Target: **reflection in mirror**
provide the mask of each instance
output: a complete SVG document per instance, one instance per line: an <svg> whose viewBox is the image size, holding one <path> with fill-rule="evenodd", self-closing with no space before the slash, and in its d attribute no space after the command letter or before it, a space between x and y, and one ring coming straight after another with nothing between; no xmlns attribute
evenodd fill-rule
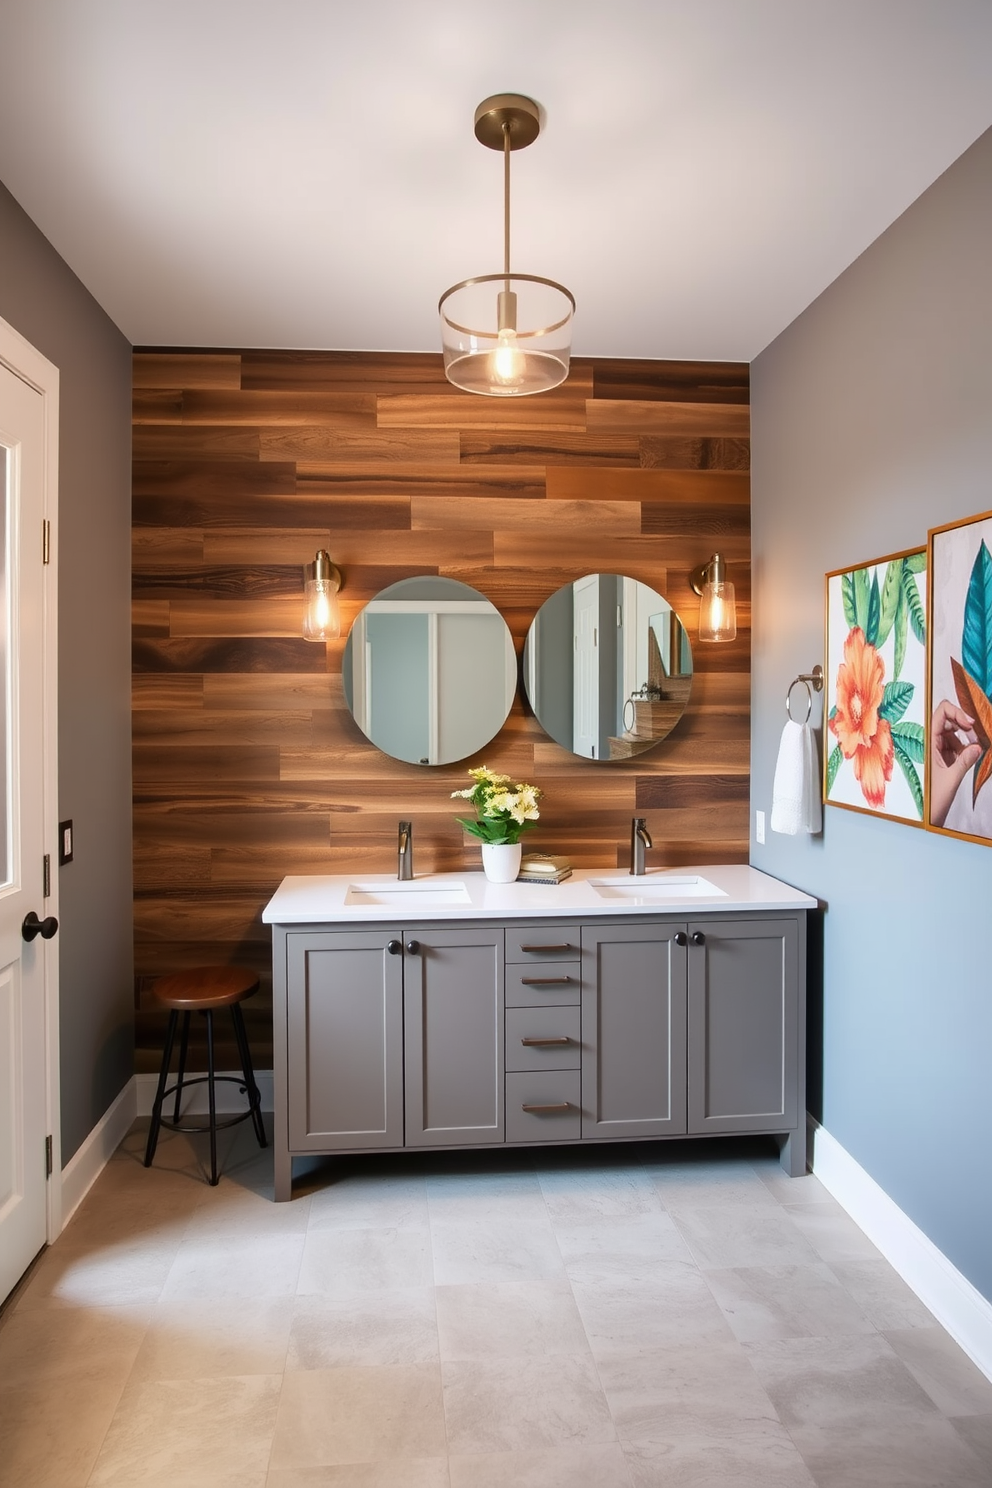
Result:
<svg viewBox="0 0 992 1488"><path fill-rule="evenodd" d="M529 630L524 651L524 688L539 723L555 741L578 756L603 761L629 759L654 746L671 732L688 702L692 676L692 656L687 632L669 603L644 583L616 574L591 574L561 588L542 605Z"/></svg>
<svg viewBox="0 0 992 1488"><path fill-rule="evenodd" d="M443 765L464 759L484 747L499 732L509 712L516 687L517 665L510 632L496 608L476 590L456 580L424 576L401 581L382 590L357 616L343 652L342 669L345 698L358 725L376 747L393 758L416 764Z"/></svg>

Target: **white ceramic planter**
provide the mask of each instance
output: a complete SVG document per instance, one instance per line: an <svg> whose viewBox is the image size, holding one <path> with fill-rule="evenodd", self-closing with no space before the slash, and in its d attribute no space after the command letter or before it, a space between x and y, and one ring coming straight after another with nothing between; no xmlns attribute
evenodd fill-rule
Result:
<svg viewBox="0 0 992 1488"><path fill-rule="evenodd" d="M505 884L515 881L519 871L522 853L522 844L481 844L484 873L490 882Z"/></svg>

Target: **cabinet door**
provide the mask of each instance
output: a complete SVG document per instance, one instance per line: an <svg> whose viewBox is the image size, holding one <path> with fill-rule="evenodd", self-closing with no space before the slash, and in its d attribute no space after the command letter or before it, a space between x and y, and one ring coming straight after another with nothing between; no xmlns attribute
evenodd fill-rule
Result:
<svg viewBox="0 0 992 1488"><path fill-rule="evenodd" d="M737 922L711 923L702 920L689 925L689 1133L770 1131L794 1129L798 1118L797 1077L799 1055L798 978L798 930L795 920L754 918Z"/></svg>
<svg viewBox="0 0 992 1488"><path fill-rule="evenodd" d="M287 934L287 1007L289 1147L296 1152L403 1146L402 1002L403 957L387 953L387 943L398 939L398 932L307 932Z"/></svg>
<svg viewBox="0 0 992 1488"><path fill-rule="evenodd" d="M684 924L657 924L582 928L582 1139L604 1139L680 1135L686 1132L686 1074L685 1059L686 951L673 940L676 932L686 933Z"/></svg>
<svg viewBox="0 0 992 1488"><path fill-rule="evenodd" d="M484 927L445 931L408 930L404 936L404 981L406 1104L406 1146L477 1145L504 1141L503 1064L503 930Z"/></svg>

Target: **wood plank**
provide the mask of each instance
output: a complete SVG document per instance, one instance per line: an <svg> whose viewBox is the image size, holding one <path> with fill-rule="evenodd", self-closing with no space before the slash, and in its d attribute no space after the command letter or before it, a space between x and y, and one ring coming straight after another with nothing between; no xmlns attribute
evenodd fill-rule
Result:
<svg viewBox="0 0 992 1488"><path fill-rule="evenodd" d="M181 426L135 425L132 440L132 458L137 461L186 460L214 460L253 462L260 458L259 430L248 427Z"/></svg>
<svg viewBox="0 0 992 1488"><path fill-rule="evenodd" d="M186 711L203 705L204 689L204 679L202 675L164 674L145 673L132 675L132 711L175 709Z"/></svg>
<svg viewBox="0 0 992 1488"><path fill-rule="evenodd" d="M135 351L133 358L133 385L137 388L218 389L239 389L241 385L241 358L238 354L195 353L170 351L166 353Z"/></svg>
<svg viewBox="0 0 992 1488"><path fill-rule="evenodd" d="M699 507L682 504L675 505L661 502L645 502L641 509L641 529L644 534L654 536L694 537L698 540L709 539L722 550L731 537L747 539L750 530L750 512L748 506L739 504L729 505L708 504Z"/></svg>
<svg viewBox="0 0 992 1488"><path fill-rule="evenodd" d="M192 779L217 782L226 780L261 781L279 779L279 748L274 745L257 745L245 746L228 743L213 745L196 745L173 747L166 743L148 744L138 740L133 748L133 773L135 781L139 783L149 780L180 783Z"/></svg>
<svg viewBox="0 0 992 1488"><path fill-rule="evenodd" d="M313 849L327 846L330 838L330 813L260 812L243 807L240 811L173 811L166 813L142 805L135 809L135 825L142 842L171 849L186 848L201 848L207 851L220 848L256 851L273 845L289 848L297 845Z"/></svg>
<svg viewBox="0 0 992 1488"><path fill-rule="evenodd" d="M286 427L320 425L355 431L372 430L375 426L375 400L373 394L353 391L305 391L294 389L269 391L184 391L182 398L182 423L187 424L274 426Z"/></svg>
<svg viewBox="0 0 992 1488"><path fill-rule="evenodd" d="M247 389L294 391L312 391L377 392L385 388L447 388L441 353L420 353L254 350L242 353L242 386Z"/></svg>
<svg viewBox="0 0 992 1488"><path fill-rule="evenodd" d="M181 600L193 596L215 599L269 599L275 597L293 597L301 607L303 602L303 578L301 565L283 565L270 563L253 566L217 566L204 564L186 569L175 566L160 570L145 568L133 575L132 588L135 597L147 602L159 599Z"/></svg>
<svg viewBox="0 0 992 1488"><path fill-rule="evenodd" d="M357 497L390 495L412 499L419 495L434 497L447 494L462 499L481 499L497 497L506 500L543 499L545 492L545 467L406 463L402 467L340 464L335 466L302 462L297 466L297 489L301 495L316 494Z"/></svg>
<svg viewBox="0 0 992 1488"><path fill-rule="evenodd" d="M745 404L749 402L749 363L736 363L623 359L595 359L593 376L594 397L598 400L707 402Z"/></svg>
<svg viewBox="0 0 992 1488"><path fill-rule="evenodd" d="M149 568L159 568L168 564L190 568L203 562L204 533L191 529L177 529L173 527L133 527L132 532L132 571Z"/></svg>
<svg viewBox="0 0 992 1488"><path fill-rule="evenodd" d="M238 528L268 526L276 530L335 529L344 528L366 530L377 523L392 529L409 528L409 500L393 497L383 499L370 495L355 499L329 494L270 496L235 491L210 495L198 492L187 494L135 494L133 501L133 520L137 526L161 527L170 525L215 530L231 527Z"/></svg>
<svg viewBox="0 0 992 1488"><path fill-rule="evenodd" d="M659 469L630 469L590 470L571 467L551 467L547 473L547 495L549 501L563 500L660 502L668 504L679 502L692 506L739 505L747 512L750 502L750 481L748 475L737 472L699 471L675 471Z"/></svg>
<svg viewBox="0 0 992 1488"><path fill-rule="evenodd" d="M232 711L263 709L294 711L326 708L331 698L337 698L343 707L343 700L340 675L244 673L207 675L201 678L200 696L204 707L211 710Z"/></svg>
<svg viewBox="0 0 992 1488"><path fill-rule="evenodd" d="M290 709L266 712L262 710L216 710L202 707L187 712L176 709L153 710L144 709L134 715L133 738L136 745L152 739L176 747L195 745L214 739L220 741L237 738L239 745L271 743L298 748L307 748L314 742L311 712Z"/></svg>
<svg viewBox="0 0 992 1488"><path fill-rule="evenodd" d="M621 401L591 400L587 405L588 428L591 434L625 432L649 435L669 434L697 437L717 437L748 438L750 433L750 412L748 406L723 403Z"/></svg>
<svg viewBox="0 0 992 1488"><path fill-rule="evenodd" d="M132 601L132 634L136 637L167 637L170 633L170 608L167 600L145 599Z"/></svg>
<svg viewBox="0 0 992 1488"><path fill-rule="evenodd" d="M180 425L182 418L182 393L177 390L162 390L156 389L146 390L136 389L132 397L132 415L133 425L137 428L149 425Z"/></svg>
<svg viewBox="0 0 992 1488"><path fill-rule="evenodd" d="M637 466L645 463L642 447L644 441L634 436L593 436L587 433L531 433L521 431L504 434L488 434L483 431L460 435L460 456L463 464L518 464L536 466L577 464L586 467Z"/></svg>
<svg viewBox="0 0 992 1488"><path fill-rule="evenodd" d="M697 806L702 808L719 803L748 804L750 788L749 779L743 774L721 774L709 772L693 776L685 775L670 777L660 775L638 778L636 804L638 809L674 808L683 810Z"/></svg>
<svg viewBox="0 0 992 1488"><path fill-rule="evenodd" d="M132 649L132 665L135 672L325 672L328 665L325 648L300 639L273 638L169 639L135 639Z"/></svg>
<svg viewBox="0 0 992 1488"><path fill-rule="evenodd" d="M432 394L384 394L377 398L377 421L380 428L434 428L508 431L583 432L586 427L586 409L592 386L570 380L560 387L538 397L496 399L463 393L451 388Z"/></svg>
<svg viewBox="0 0 992 1488"><path fill-rule="evenodd" d="M295 569L299 591L302 597L302 565L312 561L317 547L325 547L344 574L344 593L353 589L353 570L362 564L374 542L374 553L383 565L399 569L401 578L432 568L441 569L447 563L471 562L483 565L492 563L492 530L486 523L476 532L469 523L463 528L453 524L451 530L412 531L407 529L375 528L373 523L364 528L340 528L317 535L215 532L205 536L204 562L214 564L251 565L264 563L266 558L289 561ZM409 509L404 514L409 522Z"/></svg>
<svg viewBox="0 0 992 1488"><path fill-rule="evenodd" d="M249 503L253 496L292 495L296 493L296 466L291 462L259 462L173 459L169 460L134 460L132 470L133 493L137 496L164 497L194 497L200 500L220 500L229 502L232 497L239 497Z"/></svg>
<svg viewBox="0 0 992 1488"><path fill-rule="evenodd" d="M636 505L626 501L539 501L515 502L511 512L501 500L478 498L468 502L449 496L416 496L411 499L411 523L413 528L431 530L437 538L454 530L472 528L489 533L512 526L513 530L558 532L578 522L590 534L634 535L640 532L641 517Z"/></svg>
<svg viewBox="0 0 992 1488"><path fill-rule="evenodd" d="M303 599L300 586L290 598L254 598L245 600L200 598L175 599L171 601L171 636L176 637L300 637L303 617Z"/></svg>
<svg viewBox="0 0 992 1488"><path fill-rule="evenodd" d="M263 460L289 460L314 464L355 466L370 465L387 468L392 465L458 463L460 455L458 431L413 430L394 433L379 431L343 431L330 426L297 426L291 428L271 427L259 431L258 442L259 457Z"/></svg>
<svg viewBox="0 0 992 1488"><path fill-rule="evenodd" d="M639 462L644 468L743 471L750 470L750 440L743 438L717 438L703 437L693 438L674 435L641 436L638 441L640 456Z"/></svg>

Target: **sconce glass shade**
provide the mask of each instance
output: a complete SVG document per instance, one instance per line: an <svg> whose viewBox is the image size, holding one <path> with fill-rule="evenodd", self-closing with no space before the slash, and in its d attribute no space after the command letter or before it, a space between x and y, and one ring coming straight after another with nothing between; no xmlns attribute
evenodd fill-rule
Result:
<svg viewBox="0 0 992 1488"><path fill-rule="evenodd" d="M699 640L711 642L732 642L737 636L736 610L734 584L725 582L704 584L701 600L699 623Z"/></svg>
<svg viewBox="0 0 992 1488"><path fill-rule="evenodd" d="M490 396L525 396L555 388L567 378L570 360L571 326L576 301L566 287L539 276L503 273L480 276L455 285L443 294L439 303L445 375L452 384L464 391Z"/></svg>
<svg viewBox="0 0 992 1488"><path fill-rule="evenodd" d="M326 550L320 549L315 556L314 562L305 566L305 607L303 625L303 637L308 640L318 642L340 637L341 626L338 594L342 581L340 570L332 563Z"/></svg>

